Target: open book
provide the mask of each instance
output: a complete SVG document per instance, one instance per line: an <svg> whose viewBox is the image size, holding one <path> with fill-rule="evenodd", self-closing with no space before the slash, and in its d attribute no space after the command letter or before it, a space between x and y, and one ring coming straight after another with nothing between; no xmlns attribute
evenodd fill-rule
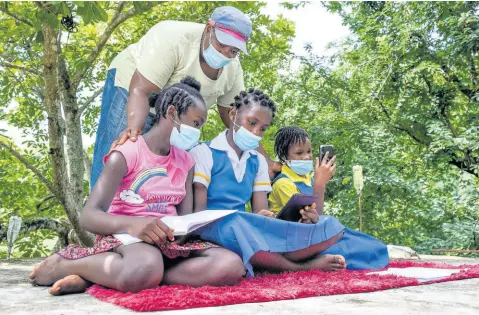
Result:
<svg viewBox="0 0 479 315"><path fill-rule="evenodd" d="M206 210L199 212L190 214L182 216L166 216L160 219L168 226L174 229L173 235L177 236L181 236L186 235L216 220L231 214L238 210ZM126 233L122 233L120 234L113 234L113 236L119 240L125 245L141 242L143 241Z"/></svg>

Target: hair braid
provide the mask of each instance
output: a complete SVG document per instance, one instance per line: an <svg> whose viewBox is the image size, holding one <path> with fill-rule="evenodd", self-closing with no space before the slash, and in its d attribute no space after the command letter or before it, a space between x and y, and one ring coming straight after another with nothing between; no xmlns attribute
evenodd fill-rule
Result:
<svg viewBox="0 0 479 315"><path fill-rule="evenodd" d="M191 76L187 76L179 83L174 84L170 87L160 90L159 92L151 93L149 97L149 103L150 107L154 107L156 112L155 119L155 123L159 121L162 118L166 118L167 111L169 106L173 104L179 116L180 115L184 114L190 106L196 106L201 105L206 107L204 100L200 93L201 84Z"/></svg>
<svg viewBox="0 0 479 315"><path fill-rule="evenodd" d="M274 150L280 161L284 163L288 160L288 152L291 147L295 144L303 144L306 140L310 138L305 130L299 127L293 126L289 126L287 127L283 127L278 130L275 136Z"/></svg>
<svg viewBox="0 0 479 315"><path fill-rule="evenodd" d="M255 104L266 107L270 108L273 114L273 118L275 116L276 106L274 102L270 99L268 95L259 90L253 89L255 88L251 88L247 91L242 91L234 98L235 102L230 105L237 109Z"/></svg>

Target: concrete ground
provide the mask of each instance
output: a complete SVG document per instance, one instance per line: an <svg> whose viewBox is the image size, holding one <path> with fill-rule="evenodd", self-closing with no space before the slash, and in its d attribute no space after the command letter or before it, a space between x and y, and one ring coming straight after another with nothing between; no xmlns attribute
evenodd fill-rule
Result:
<svg viewBox="0 0 479 315"><path fill-rule="evenodd" d="M479 314L479 278L437 284L411 287L368 293L328 296L285 301L251 304L244 304L211 308L189 309L190 310L161 312L166 315L249 314L287 315L308 314L345 314L350 311L356 315L397 314ZM0 262L0 314L89 314L133 314L134 312L108 303L102 302L85 294L70 295L59 297L50 296L45 287L32 287L25 277L40 260L21 260L23 261ZM455 265L464 263L473 264L479 264L479 259L454 258L441 256L421 256L423 261L447 262Z"/></svg>

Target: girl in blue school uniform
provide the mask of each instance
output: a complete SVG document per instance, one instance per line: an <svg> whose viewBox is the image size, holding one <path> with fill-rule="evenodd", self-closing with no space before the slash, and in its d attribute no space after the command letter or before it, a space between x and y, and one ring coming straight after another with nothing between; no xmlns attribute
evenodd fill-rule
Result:
<svg viewBox="0 0 479 315"><path fill-rule="evenodd" d="M196 161L194 179L194 211L224 209L235 209L239 212L216 221L200 230L198 234L205 240L209 240L237 253L241 256L249 275L254 275L252 268L279 272L319 269L325 271L335 271L345 269L348 263L340 253L323 254L326 250L343 238L344 226L334 217L318 215L314 205L303 209L301 222L289 222L274 218L274 213L269 211L267 195L271 190L265 158L255 150L265 132L271 124L276 110L274 102L265 94L257 90L251 89L247 92L243 91L236 98L229 115L231 122L229 129L221 133L210 142L199 145L189 152ZM251 201L252 214L245 212L245 205ZM385 267L369 265L370 270Z"/></svg>
<svg viewBox="0 0 479 315"><path fill-rule="evenodd" d="M310 137L304 129L292 126L280 128L276 134L274 149L279 161L283 164L281 172L273 181L272 190L268 197L270 210L276 213L280 211L294 194L298 193L307 194L314 194L318 196L317 204L319 214L322 214L324 203L324 194L326 185L336 170L335 156L329 159L327 152L322 161L316 158L314 166L314 178L310 175L313 171L313 158ZM387 249L383 243L372 237L363 233L344 228L342 238L320 255L333 254L341 254L346 260L348 269L358 270L365 269L376 269L386 267L389 261Z"/></svg>

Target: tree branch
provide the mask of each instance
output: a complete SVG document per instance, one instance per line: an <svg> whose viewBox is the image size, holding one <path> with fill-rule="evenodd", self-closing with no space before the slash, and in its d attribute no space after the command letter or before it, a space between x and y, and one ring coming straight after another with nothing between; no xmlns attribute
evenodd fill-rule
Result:
<svg viewBox="0 0 479 315"><path fill-rule="evenodd" d="M442 106L437 106L439 111L441 114L437 116L443 121L442 122L446 124L449 129L454 137L458 137L458 133L456 128L454 126L451 121L448 113L451 106L450 101L446 100L444 96L433 91L432 84L425 75L423 75L423 79L428 87L428 91L431 96L436 97L441 100L443 101Z"/></svg>
<svg viewBox="0 0 479 315"><path fill-rule="evenodd" d="M444 64L440 66L445 74L445 78L449 81L455 83L461 92L470 99L475 96L475 91L472 90L466 87L459 79L456 74L455 74L450 70L448 66Z"/></svg>
<svg viewBox="0 0 479 315"><path fill-rule="evenodd" d="M18 76L16 76L10 68L5 69L9 72L13 79L17 82L17 86L22 90L25 96L25 98L29 105L36 109L40 110L44 110L41 108L41 104L43 103L43 99L42 98L42 102L39 102L40 104L40 106L34 103L33 102L31 97L26 97L30 95L30 93L25 87L22 80L19 79ZM35 89L32 88L32 92L33 90L35 93ZM41 98L41 94L37 95Z"/></svg>
<svg viewBox="0 0 479 315"><path fill-rule="evenodd" d="M26 19L19 16L13 13L8 10L8 4L6 1L4 4L4 7L0 7L0 11L1 11L18 21L23 23L29 26L34 27L34 25Z"/></svg>
<svg viewBox="0 0 479 315"><path fill-rule="evenodd" d="M420 144L426 145L426 146L430 144L426 141L422 139L421 139L414 134L413 131L403 127L395 125L393 125L394 128L398 130L406 132L411 138Z"/></svg>
<svg viewBox="0 0 479 315"><path fill-rule="evenodd" d="M78 71L76 76L73 81L72 85L76 89L87 72L94 64L95 61L111 36L117 27L128 19L153 7L156 3L152 2L148 2L143 5L142 9L138 11L134 8L124 13L121 12L126 3L124 2L120 2L110 22L107 26L100 38L96 47L92 51L86 62L88 66Z"/></svg>
<svg viewBox="0 0 479 315"><path fill-rule="evenodd" d="M39 212L45 211L46 210L50 208L51 208L52 205L51 204L44 207L42 207L43 204L48 201L56 197L54 196L56 195L48 195L39 202L36 206L36 210Z"/></svg>
<svg viewBox="0 0 479 315"><path fill-rule="evenodd" d="M44 229L48 229L53 231L57 233L60 239L62 239L63 245L66 245L64 240L68 238L69 227L65 224L57 220L51 218L45 217L36 218L22 222L22 225L20 230L19 235L28 233L35 230ZM7 234L8 226L0 226L0 242L6 240Z"/></svg>
<svg viewBox="0 0 479 315"><path fill-rule="evenodd" d="M58 197L55 189L54 188L52 183L35 167L18 152L10 146L0 140L0 148L3 148L9 152L22 163L25 167L33 172L47 187L56 197Z"/></svg>
<svg viewBox="0 0 479 315"><path fill-rule="evenodd" d="M61 47L59 46L57 50L58 70L57 74L58 74L59 87L61 88L61 92L65 100L66 99L76 99L76 89L71 89L71 81L70 76L67 69L65 60L62 55L61 52Z"/></svg>
<svg viewBox="0 0 479 315"><path fill-rule="evenodd" d="M94 93L88 98L86 100L80 107L77 114L77 117L81 117L82 114L87 107L103 92L104 87L102 87Z"/></svg>
<svg viewBox="0 0 479 315"><path fill-rule="evenodd" d="M21 66L5 62L0 62L0 66L6 67L9 68L17 69L37 75L41 76L42 74L40 71L23 66Z"/></svg>
<svg viewBox="0 0 479 315"><path fill-rule="evenodd" d="M470 167L465 167L464 162L462 161L457 160L453 157L448 163L448 164L453 165L457 167L461 170L470 174L478 178L479 178L479 175L475 173L473 169Z"/></svg>
<svg viewBox="0 0 479 315"><path fill-rule="evenodd" d="M452 123L449 116L446 112L443 118L446 124L450 130L452 134L455 138L457 138L459 134L458 134L457 130Z"/></svg>
<svg viewBox="0 0 479 315"><path fill-rule="evenodd" d="M382 111L389 121L392 123L392 119L389 113L384 105L381 100L377 97L375 97L375 99L378 103L380 106Z"/></svg>
<svg viewBox="0 0 479 315"><path fill-rule="evenodd" d="M380 99L376 98L376 100L380 106L382 110L382 111L387 118L389 122L388 123L389 125L398 130L405 132L414 140L420 144L426 145L426 146L430 144L430 139L422 139L416 135L413 131L413 130L403 127L393 122L393 121L389 113L384 105Z"/></svg>
<svg viewBox="0 0 479 315"><path fill-rule="evenodd" d="M43 103L45 97L44 92L39 86L36 85L32 87L32 89L38 96L42 102ZM44 110L44 108L41 109Z"/></svg>
<svg viewBox="0 0 479 315"><path fill-rule="evenodd" d="M477 87L477 73L473 56L469 55L468 56L468 60L470 72L471 79L473 87L473 89L474 91Z"/></svg>

